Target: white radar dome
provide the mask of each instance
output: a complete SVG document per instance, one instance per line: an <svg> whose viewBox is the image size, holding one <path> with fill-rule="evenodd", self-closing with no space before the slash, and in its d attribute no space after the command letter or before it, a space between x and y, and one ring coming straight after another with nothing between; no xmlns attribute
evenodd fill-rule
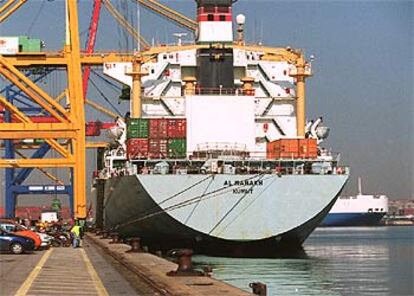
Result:
<svg viewBox="0 0 414 296"><path fill-rule="evenodd" d="M237 24L241 25L245 24L246 19L245 15L241 14L240 14L236 16L236 20Z"/></svg>

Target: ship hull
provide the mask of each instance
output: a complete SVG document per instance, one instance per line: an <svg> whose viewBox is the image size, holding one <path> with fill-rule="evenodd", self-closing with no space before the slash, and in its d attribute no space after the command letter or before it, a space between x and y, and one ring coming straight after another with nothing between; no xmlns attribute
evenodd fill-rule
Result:
<svg viewBox="0 0 414 296"><path fill-rule="evenodd" d="M316 175L312 176L300 175L283 176L269 175L256 176L252 175L137 175L112 178L107 180L105 188L105 227L115 229L124 237L138 236L149 249L165 251L174 248L192 248L197 253L218 256L247 257L281 257L294 255L302 250L301 245L314 229L323 219L336 201L348 177L344 175Z"/></svg>
<svg viewBox="0 0 414 296"><path fill-rule="evenodd" d="M383 213L368 213L329 213L323 221L322 220L321 226L326 227L355 226L378 226L386 213L382 212Z"/></svg>

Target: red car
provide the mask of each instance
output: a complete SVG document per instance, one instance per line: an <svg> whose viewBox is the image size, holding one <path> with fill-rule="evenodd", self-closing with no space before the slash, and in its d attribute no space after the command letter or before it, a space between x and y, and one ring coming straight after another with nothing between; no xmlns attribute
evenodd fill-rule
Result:
<svg viewBox="0 0 414 296"><path fill-rule="evenodd" d="M33 240L35 249L39 249L41 245L42 242L40 237L36 232L29 230L15 222L15 221L8 219L0 219L0 228L7 232L15 234L20 236L29 238Z"/></svg>

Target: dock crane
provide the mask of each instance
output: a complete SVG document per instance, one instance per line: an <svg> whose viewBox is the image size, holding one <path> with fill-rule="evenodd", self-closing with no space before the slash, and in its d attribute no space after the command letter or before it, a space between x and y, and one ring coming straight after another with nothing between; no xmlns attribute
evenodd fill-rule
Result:
<svg viewBox="0 0 414 296"><path fill-rule="evenodd" d="M85 119L83 101L82 78L79 39L77 5L75 1L66 1L66 15L68 22L66 41L63 54L63 62L67 71L68 98L71 104L67 110L59 104L42 89L24 75L11 63L4 57L0 55L0 73L4 79L11 82L47 112L52 117L58 122L36 123L32 120L4 97L0 95L0 103L7 111L8 118L12 113L19 122L4 122L0 124L0 139L13 140L32 138L45 139L47 144L60 155L53 158L22 158L16 159L9 156L0 160L0 167L8 168L59 167L69 168L73 170L74 212L76 218L86 218L85 155ZM62 145L63 141L68 141L68 146Z"/></svg>
<svg viewBox="0 0 414 296"><path fill-rule="evenodd" d="M85 121L83 103L78 99L83 96L79 87L80 69L80 52L78 32L77 8L72 1L66 1L69 27L67 41L64 51L64 57L55 65L66 66L68 74L68 83L69 89L55 100L49 96L34 83L29 80L12 64L1 56L0 62L1 68L0 73L8 80L16 85L29 97L42 107L51 116L28 117L4 97L0 96L0 103L6 110L6 115L0 127L1 134L0 139L4 139L7 147L13 145L11 140L31 138L46 138L44 149L30 158L23 157L16 159L14 153L0 160L0 166L11 169L18 168L27 168L24 174L29 174L29 168L35 167L39 168L46 167L69 167L73 169L75 197L74 202L75 217L86 218L85 177L85 133L83 127ZM92 53L95 43L101 4L102 0L95 0L88 44L87 45L86 54ZM8 2L0 8L0 22L2 22L27 1L12 1ZM47 152L50 146L60 154L62 158L50 159L41 159ZM83 94L87 93L90 70L87 65L82 83ZM70 103L70 108L67 112L56 102L67 95ZM7 213L14 212L15 201L5 208ZM98 109L99 106L84 98L86 103ZM44 56L38 55L39 60L44 59L43 65L49 65ZM24 64L25 58L21 56L17 59Z"/></svg>
<svg viewBox="0 0 414 296"><path fill-rule="evenodd" d="M2 6L0 9L0 23L2 22L8 17L22 6L27 0L9 0L9 1L2 5Z"/></svg>

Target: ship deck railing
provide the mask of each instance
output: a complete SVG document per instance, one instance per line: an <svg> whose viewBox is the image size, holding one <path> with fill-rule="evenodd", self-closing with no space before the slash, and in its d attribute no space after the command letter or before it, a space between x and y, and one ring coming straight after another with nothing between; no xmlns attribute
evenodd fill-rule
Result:
<svg viewBox="0 0 414 296"><path fill-rule="evenodd" d="M196 87L195 90L184 90L184 95L216 95L221 96L219 95L228 96L239 96L237 95L244 96L254 96L255 94L255 90L253 89L247 90L240 88L216 88Z"/></svg>
<svg viewBox="0 0 414 296"><path fill-rule="evenodd" d="M144 160L136 160L129 162L129 166L116 166L110 171L105 171L104 174L113 176L143 174L185 175L225 174L230 175L274 174L279 176L288 175L336 175L349 174L349 167L338 165L336 161L322 161L317 159L309 160L305 159L285 160L263 160L259 161L249 160L233 160L235 161L223 160L214 165L206 166L206 160L153 159L151 160L146 159ZM161 163L166 164L167 169L161 170L155 166ZM318 165L315 168L314 164Z"/></svg>

